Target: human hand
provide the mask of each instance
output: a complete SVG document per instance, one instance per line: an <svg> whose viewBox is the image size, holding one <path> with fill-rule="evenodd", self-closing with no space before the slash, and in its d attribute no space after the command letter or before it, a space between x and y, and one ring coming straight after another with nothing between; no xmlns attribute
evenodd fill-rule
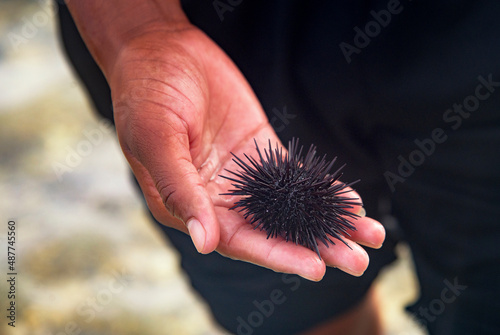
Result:
<svg viewBox="0 0 500 335"><path fill-rule="evenodd" d="M227 210L234 204L234 197L219 196L231 187L229 182L216 176L224 169L239 170L231 160L230 151L240 156L244 153L256 155L253 138L265 146L269 138L273 144L279 141L249 85L230 59L205 35L195 27L189 26L179 31L167 31L157 30L141 35L130 41L120 53L109 81L112 89L115 112L115 121L121 146L141 187L151 211L159 222L190 234L199 253L208 253L215 250L228 257L254 263L280 272L295 273L312 280L320 280L324 274L326 265L334 266L354 275L361 275L368 265L368 255L358 244L379 248L385 236L384 230L378 222L365 216L355 221L357 229L347 240L352 250L342 243L320 248L322 260L311 250L285 241L281 238L266 239L265 234L249 225L239 213ZM361 211L360 206L354 206L353 213Z"/></svg>
<svg viewBox="0 0 500 335"><path fill-rule="evenodd" d="M153 215L163 224L189 233L197 249L204 254L215 250L229 257L255 263L277 271L295 273L312 280L320 280L324 274L326 265L335 266L354 275L360 275L368 266L368 255L358 244L379 248L386 234L379 223L369 218L362 218L356 221L357 230L347 239L352 250L340 242L329 248L320 245L321 260L309 249L276 239L267 240L238 214L227 209L233 205L234 199L218 195L229 190L229 182L215 176L224 168L236 170L229 153L255 155L252 138L256 138L260 145L270 139L274 144L279 142L250 87L229 58L207 37L187 21L178 0L151 1L135 0L105 1L89 0L84 2L68 1L68 6L89 49L105 74L112 91L117 132L123 151L137 178ZM356 212L361 209L355 206L352 211Z"/></svg>

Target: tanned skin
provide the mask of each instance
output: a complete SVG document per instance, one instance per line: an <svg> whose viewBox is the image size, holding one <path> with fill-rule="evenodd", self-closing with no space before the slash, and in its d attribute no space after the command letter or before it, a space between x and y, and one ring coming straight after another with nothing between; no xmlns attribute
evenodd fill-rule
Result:
<svg viewBox="0 0 500 335"><path fill-rule="evenodd" d="M241 157L245 153L256 156L254 137L261 147L265 147L269 139L274 143L280 143L251 87L235 65L223 51L199 29L190 23L176 0L68 0L67 4L89 49L104 73L111 88L116 129L121 147L141 187L150 210L159 222L189 234L198 251L205 254L216 251L228 257L253 263L280 272L293 273L318 282L324 275L326 266L333 266L355 276L361 276L369 264L368 255L360 245L376 248L381 246L385 237L385 231L380 223L366 216L355 221L357 229L347 240L352 250L340 242L328 248L320 245L321 261L313 251L278 238L268 239L246 222L240 214L229 210L236 198L218 195L231 188L229 181L216 176L225 169L239 170L231 160L230 151ZM357 206L351 210L357 213L363 209ZM359 197L353 190L352 197Z"/></svg>

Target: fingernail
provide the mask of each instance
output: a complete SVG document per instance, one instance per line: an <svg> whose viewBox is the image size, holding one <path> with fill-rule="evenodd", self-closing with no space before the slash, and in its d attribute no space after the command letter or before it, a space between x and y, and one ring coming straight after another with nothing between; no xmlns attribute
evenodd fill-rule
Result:
<svg viewBox="0 0 500 335"><path fill-rule="evenodd" d="M349 268L340 266L337 266L338 269L353 276L358 277L362 276L364 274L364 270L363 272L357 272Z"/></svg>
<svg viewBox="0 0 500 335"><path fill-rule="evenodd" d="M366 209L365 211L364 207L361 207L358 213L356 214L361 217L365 217L366 215Z"/></svg>
<svg viewBox="0 0 500 335"><path fill-rule="evenodd" d="M205 243L206 234L205 230L201 224L197 219L191 218L186 224L186 226L188 230L194 244L196 248L199 253L202 253Z"/></svg>
<svg viewBox="0 0 500 335"><path fill-rule="evenodd" d="M375 248L380 248L382 247L385 240L386 232L386 231L383 225L381 224L379 224L378 227L379 231L384 235L384 238L380 244L375 246Z"/></svg>
<svg viewBox="0 0 500 335"><path fill-rule="evenodd" d="M315 282L319 282L322 278L314 278L306 274L297 274L301 277L307 280Z"/></svg>
<svg viewBox="0 0 500 335"><path fill-rule="evenodd" d="M312 261L308 264L309 266L301 268L303 271L297 273L299 276L310 281L317 282L321 281L323 278L325 274L325 266L323 261L315 254L313 257Z"/></svg>

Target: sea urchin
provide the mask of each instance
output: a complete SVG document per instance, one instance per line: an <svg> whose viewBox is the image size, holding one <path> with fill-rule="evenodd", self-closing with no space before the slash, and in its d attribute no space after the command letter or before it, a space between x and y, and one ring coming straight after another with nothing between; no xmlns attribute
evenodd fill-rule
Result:
<svg viewBox="0 0 500 335"><path fill-rule="evenodd" d="M254 139L260 162L246 154L247 163L232 153L234 162L243 170L239 172L227 171L239 179L224 176L220 177L230 180L235 188L220 195L231 195L242 196L230 210L237 210L242 213L245 219L250 218L250 224L256 224L255 229L259 227L267 232L267 238L282 237L287 241L291 241L309 248L314 251L321 257L318 249L317 239L329 247L328 243L335 244L331 237L339 240L348 245L343 236L349 236L349 231L357 230L349 219L355 219L359 216L347 210L355 205L361 205L358 198L352 198L345 195L350 190L346 188L356 182L346 184L339 181L342 166L334 172L330 172L336 160L327 161L325 155L321 158L316 156L316 147L311 145L307 153L303 157L303 146L298 147L298 140L292 139L288 146L288 153L283 153L282 148L272 148L269 140L269 150L264 149L264 157Z"/></svg>

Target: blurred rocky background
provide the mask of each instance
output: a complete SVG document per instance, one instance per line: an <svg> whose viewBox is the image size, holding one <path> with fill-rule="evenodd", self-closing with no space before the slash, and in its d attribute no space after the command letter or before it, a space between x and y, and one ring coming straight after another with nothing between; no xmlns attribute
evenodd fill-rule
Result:
<svg viewBox="0 0 500 335"><path fill-rule="evenodd" d="M164 334L189 335L225 334L213 322L206 306L191 289L188 281L179 268L178 256L165 239L151 225L136 191L132 186L127 163L121 153L113 129L96 118L84 93L65 60L58 43L52 2L46 0L2 0L0 4L0 276L0 334L33 335L89 334L101 335L122 334L160 335ZM414 274L407 249L403 245L400 249L401 260L386 270L377 282L386 334L423 334L403 311L403 306L414 299L417 291ZM4 316L7 304L7 223L10 218L17 223L16 257L18 277L16 301L17 319L15 328L7 326L8 319Z"/></svg>

